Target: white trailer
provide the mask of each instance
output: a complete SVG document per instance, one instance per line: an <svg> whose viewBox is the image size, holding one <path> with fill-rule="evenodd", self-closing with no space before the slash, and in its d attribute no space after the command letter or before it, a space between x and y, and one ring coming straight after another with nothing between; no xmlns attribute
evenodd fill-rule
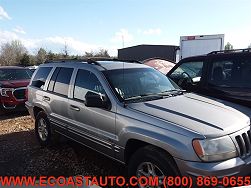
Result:
<svg viewBox="0 0 251 188"><path fill-rule="evenodd" d="M179 56L180 60L187 57L201 55L207 54L213 51L217 51L224 50L224 34L218 34L216 35L206 35L186 36L181 36L180 39L180 47Z"/></svg>

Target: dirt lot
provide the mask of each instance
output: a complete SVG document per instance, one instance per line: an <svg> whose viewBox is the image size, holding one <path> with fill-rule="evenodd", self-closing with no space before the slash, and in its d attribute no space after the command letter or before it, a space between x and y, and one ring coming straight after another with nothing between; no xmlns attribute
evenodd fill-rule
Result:
<svg viewBox="0 0 251 188"><path fill-rule="evenodd" d="M37 176L43 175L50 176L48 175L58 176L63 175L63 176L86 175L125 175L125 168L121 165L85 147L79 145L70 141L63 141L58 145L45 148L39 146L35 138L34 131L34 124L32 119L26 114L9 114L8 116L0 117L0 152L1 150L0 159L0 176L9 175L18 176L16 175Z"/></svg>

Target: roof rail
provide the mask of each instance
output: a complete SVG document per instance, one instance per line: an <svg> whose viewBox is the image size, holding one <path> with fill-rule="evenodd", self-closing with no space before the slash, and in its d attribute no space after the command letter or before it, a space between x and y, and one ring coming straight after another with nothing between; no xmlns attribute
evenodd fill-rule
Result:
<svg viewBox="0 0 251 188"><path fill-rule="evenodd" d="M111 58L96 57L90 57L92 58L88 58L94 61L120 61L124 62L122 61L130 63L136 63L141 64L143 63L137 60L131 60L125 59Z"/></svg>
<svg viewBox="0 0 251 188"><path fill-rule="evenodd" d="M94 64L100 66L102 65L96 61L92 59L88 59L86 60L88 64ZM83 61L83 60L82 59L82 61Z"/></svg>
<svg viewBox="0 0 251 188"><path fill-rule="evenodd" d="M90 65L92 63L97 65L100 64L96 61L122 61L130 63L137 63L142 64L142 62L137 60L130 60L124 59L112 58L96 57L90 57L88 58L70 58L50 60L46 60L45 63L54 62L60 62L73 61L80 62L84 61L89 62Z"/></svg>
<svg viewBox="0 0 251 188"><path fill-rule="evenodd" d="M251 48L247 48L245 49L239 49L225 50L217 51L213 51L207 54L208 55L216 54L227 53L231 53L235 52L233 53L247 52L251 52Z"/></svg>
<svg viewBox="0 0 251 188"><path fill-rule="evenodd" d="M125 62L132 63L142 64L142 62L137 60L133 60L123 59L114 59L114 61L121 61Z"/></svg>
<svg viewBox="0 0 251 188"><path fill-rule="evenodd" d="M60 59L47 60L43 63L57 62L61 62L72 61L78 61L76 62L80 61L84 61L77 58L72 58L66 59L68 58L62 59L58 58Z"/></svg>

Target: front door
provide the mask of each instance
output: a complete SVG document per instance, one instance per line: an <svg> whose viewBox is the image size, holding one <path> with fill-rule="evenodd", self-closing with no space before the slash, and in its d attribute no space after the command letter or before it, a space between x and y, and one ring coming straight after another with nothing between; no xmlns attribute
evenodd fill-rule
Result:
<svg viewBox="0 0 251 188"><path fill-rule="evenodd" d="M85 96L88 91L99 93L105 96L106 94L104 88L99 80L95 74L87 70L79 69L77 72L76 77L73 88L73 95L71 99L69 99L69 110L72 121L71 125L68 128L69 132L73 134L76 138L84 144L98 151L109 155L114 157L114 149L113 145L115 138L115 112L109 109L90 107L85 106Z"/></svg>
<svg viewBox="0 0 251 188"><path fill-rule="evenodd" d="M184 89L190 92L196 92L199 88L202 78L203 68L204 64L203 61L195 60L197 61L190 61L184 62L182 63L173 70L171 72L169 75L170 78L183 89Z"/></svg>

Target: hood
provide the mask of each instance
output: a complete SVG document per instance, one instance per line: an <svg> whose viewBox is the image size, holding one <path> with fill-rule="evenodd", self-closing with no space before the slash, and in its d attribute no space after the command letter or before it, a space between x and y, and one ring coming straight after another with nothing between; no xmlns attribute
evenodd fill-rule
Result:
<svg viewBox="0 0 251 188"><path fill-rule="evenodd" d="M25 80L14 80L0 81L0 87L16 88L21 87L27 87L30 81L29 78L27 81L27 79Z"/></svg>
<svg viewBox="0 0 251 188"><path fill-rule="evenodd" d="M156 117L176 124L190 130L194 131L207 137L212 137L221 136L235 132L250 125L250 121L249 117L238 111L217 101L209 100L201 96L194 94L188 94L180 95L175 97L171 97L159 100L156 100L139 103L132 103L128 106L133 109Z"/></svg>

